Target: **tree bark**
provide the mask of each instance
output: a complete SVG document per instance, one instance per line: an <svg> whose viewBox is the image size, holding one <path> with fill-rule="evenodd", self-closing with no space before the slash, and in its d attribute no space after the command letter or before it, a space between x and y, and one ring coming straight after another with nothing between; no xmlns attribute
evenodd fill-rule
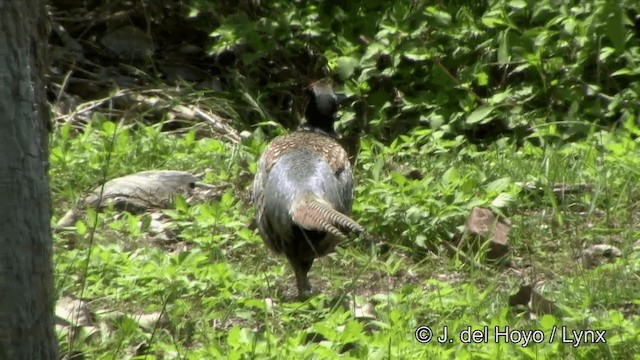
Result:
<svg viewBox="0 0 640 360"><path fill-rule="evenodd" d="M47 16L44 0L0 0L0 359L57 359L57 344L54 329L54 306L52 244L50 224L51 208L47 174L48 146L47 142L49 118L44 91L42 75L46 70Z"/></svg>

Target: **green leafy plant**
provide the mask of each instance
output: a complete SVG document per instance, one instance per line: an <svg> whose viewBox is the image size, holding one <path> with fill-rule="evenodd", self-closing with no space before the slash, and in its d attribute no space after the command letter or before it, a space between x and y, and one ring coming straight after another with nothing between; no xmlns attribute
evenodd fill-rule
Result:
<svg viewBox="0 0 640 360"><path fill-rule="evenodd" d="M638 3L631 1L541 1L501 0L488 2L281 2L192 1L182 9L193 27L209 35L208 53L216 62L226 89L215 94L191 88L175 102L218 108L242 135L232 139L202 135L201 128L167 131L167 122L120 121L97 112L86 125L57 124L50 139L50 172L55 222L81 203L86 193L112 178L150 169L178 169L197 174L217 193L201 200L179 195L164 209L156 209L172 234L164 241L152 241L152 215L121 212L114 208L88 209L73 225L55 232L55 287L61 297L71 294L86 300L99 335L72 337L60 330L61 349L80 351L88 358L265 359L513 358L628 359L640 352L638 221L640 153L638 115ZM309 81L332 74L354 102L341 110L340 133L361 135L355 170L357 183L353 216L382 241L373 248L355 240L314 264L312 282L319 293L304 303L292 297L292 277L285 262L268 253L252 227L251 180L264 142L298 123L302 101L297 91ZM447 245L461 232L472 208L485 206L511 220L509 267L484 265L486 244L470 257L450 256ZM526 345L515 342L462 343L458 336L462 330L504 327L543 331L547 340L554 328L607 330L605 343L576 346L557 341ZM518 313L508 300L522 284L529 284L564 311L561 315ZM622 256L592 268L583 263L582 250L594 244L613 244ZM446 325L452 342L420 344L414 337L418 326L430 326L439 337Z"/></svg>

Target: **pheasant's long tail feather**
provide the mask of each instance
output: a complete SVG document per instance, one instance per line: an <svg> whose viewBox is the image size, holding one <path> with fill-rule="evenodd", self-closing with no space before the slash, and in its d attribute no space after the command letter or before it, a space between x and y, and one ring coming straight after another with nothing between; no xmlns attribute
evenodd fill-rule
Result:
<svg viewBox="0 0 640 360"><path fill-rule="evenodd" d="M346 215L341 213L333 208L328 202L316 196L305 196L296 201L293 207L291 213L293 220L297 225L305 229L327 232L341 238L347 237L345 232L354 232L360 234L366 234L366 230L358 223Z"/></svg>

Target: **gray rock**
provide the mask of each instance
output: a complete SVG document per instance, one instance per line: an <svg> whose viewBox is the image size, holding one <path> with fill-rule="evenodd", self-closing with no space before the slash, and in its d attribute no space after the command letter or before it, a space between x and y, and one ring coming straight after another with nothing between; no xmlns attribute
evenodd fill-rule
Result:
<svg viewBox="0 0 640 360"><path fill-rule="evenodd" d="M84 201L86 205L96 208L102 208L111 204L118 210L125 210L134 213L139 213L150 208L162 208L170 204L175 195L188 193L193 188L199 179L191 173L173 170L151 170L125 176L107 181L104 185L98 187L85 197Z"/></svg>

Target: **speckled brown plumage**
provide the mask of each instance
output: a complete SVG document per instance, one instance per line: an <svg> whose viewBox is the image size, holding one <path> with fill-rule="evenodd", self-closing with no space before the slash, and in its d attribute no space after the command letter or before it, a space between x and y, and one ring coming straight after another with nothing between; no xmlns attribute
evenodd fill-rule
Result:
<svg viewBox="0 0 640 360"><path fill-rule="evenodd" d="M325 255L333 250L340 239L351 233L365 233L365 229L349 217L353 198L353 174L348 154L336 140L333 130L334 117L337 110L337 97L328 83L315 83L308 90L309 99L305 113L306 123L293 133L276 138L267 147L259 159L254 184L253 195L259 232L268 248L287 257L294 270L299 296L309 296L310 290L307 274L315 258Z"/></svg>
<svg viewBox="0 0 640 360"><path fill-rule="evenodd" d="M335 173L342 171L346 166L350 166L348 155L341 145L335 139L328 135L320 132L312 131L298 131L287 135L279 137L273 140L265 150L262 155L264 170L268 173L279 158L289 151L297 151L306 148L321 155Z"/></svg>

